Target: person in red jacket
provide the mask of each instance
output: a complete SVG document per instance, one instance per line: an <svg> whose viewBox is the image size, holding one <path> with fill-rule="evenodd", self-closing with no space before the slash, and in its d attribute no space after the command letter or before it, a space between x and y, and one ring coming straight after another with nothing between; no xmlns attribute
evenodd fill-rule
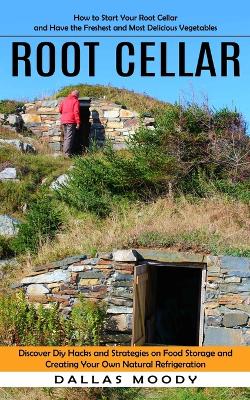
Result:
<svg viewBox="0 0 250 400"><path fill-rule="evenodd" d="M59 111L61 114L61 122L63 126L64 130L64 138L63 149L64 155L68 157L72 155L73 151L73 146L76 133L80 126L80 106L78 98L79 98L79 91L75 90L68 95L66 99L61 102L59 106Z"/></svg>

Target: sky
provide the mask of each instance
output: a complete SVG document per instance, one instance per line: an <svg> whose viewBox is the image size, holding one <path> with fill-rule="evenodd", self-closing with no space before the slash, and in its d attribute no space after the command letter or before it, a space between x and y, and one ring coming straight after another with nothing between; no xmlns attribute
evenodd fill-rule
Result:
<svg viewBox="0 0 250 400"><path fill-rule="evenodd" d="M171 0L128 0L121 2L114 0L92 0L88 2L81 0L44 0L35 2L30 0L23 2L12 0L1 5L0 48L0 99L10 98L20 100L25 100L49 96L65 85L82 83L111 85L147 94L167 102L186 101L208 101L210 105L217 109L222 107L237 108L244 116L250 126L249 92L250 86L250 2L243 0L212 0L204 2L196 0ZM119 32L62 32L34 31L35 26L57 25L64 26L76 25L83 26L86 22L74 22L74 14L85 16L99 16L103 15L114 16L119 15L136 16L169 15L178 17L176 22L136 21L137 26L151 24L155 25L162 24L166 26L193 25L210 25L217 26L217 31L207 32L161 32L157 31ZM185 41L186 47L187 70L194 71L196 66L201 42L209 40L218 76L212 78L207 71L200 77L178 77L178 45L179 41ZM233 77L230 67L228 77L220 77L220 53L222 41L237 42L240 46L240 77ZM56 49L56 71L52 77L39 77L36 68L36 49L38 44L44 41L54 42ZM81 71L77 77L65 77L61 71L61 46L67 41L79 43L81 50ZM25 77L22 68L18 77L12 77L12 45L14 41L25 41L31 45L32 77ZM120 77L116 71L116 45L122 41L129 41L134 45L135 56L131 58L135 61L135 73L129 77ZM154 77L140 77L140 45L142 41L155 42L155 46L150 47L147 55L155 57L154 61L148 63L148 70L155 73ZM159 72L160 68L160 42L168 42L168 67L171 72L176 71L176 77L161 77ZM96 72L94 77L88 76L88 48L82 44L87 41L99 41L100 45L96 51ZM112 26L122 25L122 21L106 22ZM99 24L104 26L105 22L92 21L87 23L91 25ZM67 36L72 37L41 37L42 35ZM128 59L124 50L124 65L127 65ZM194 35L207 35L212 36L203 38ZM173 37L176 35L186 35L186 37ZM47 66L45 53L44 69ZM73 66L69 62L69 70ZM216 35L226 37L211 37ZM244 35L249 37L235 37ZM40 35L34 39L34 35Z"/></svg>

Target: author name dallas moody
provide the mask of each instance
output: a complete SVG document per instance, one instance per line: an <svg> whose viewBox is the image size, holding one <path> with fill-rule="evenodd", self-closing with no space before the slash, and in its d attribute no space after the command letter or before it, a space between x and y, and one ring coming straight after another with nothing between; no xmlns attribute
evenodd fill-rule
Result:
<svg viewBox="0 0 250 400"><path fill-rule="evenodd" d="M72 374L69 373L57 374L54 375L54 384L65 387L66 386L75 386L98 387L106 386L111 387L124 386L141 386L150 387L155 385L160 386L170 385L171 386L191 386L197 383L198 375L178 374L172 373L168 374L160 373L155 374L143 373L126 373L128 372L118 375L114 373L106 374L86 374L84 375L80 373Z"/></svg>

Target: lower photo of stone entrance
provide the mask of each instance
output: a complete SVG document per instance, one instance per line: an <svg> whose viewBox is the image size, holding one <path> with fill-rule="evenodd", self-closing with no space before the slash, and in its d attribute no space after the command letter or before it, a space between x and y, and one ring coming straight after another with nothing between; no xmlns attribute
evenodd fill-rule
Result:
<svg viewBox="0 0 250 400"><path fill-rule="evenodd" d="M202 344L203 336L203 326L204 310L203 306L204 292L204 285L206 273L206 265L201 263L193 264L184 263L170 264L160 264L152 262L135 267L134 309L132 345L162 345L197 346Z"/></svg>
<svg viewBox="0 0 250 400"><path fill-rule="evenodd" d="M35 266L29 274L12 287L17 290L21 289L30 303L41 304L48 308L55 304L62 315L69 317L81 295L88 301L105 304L106 313L101 345L118 345L213 346L248 346L250 342L249 317L250 316L249 295L250 259L245 257L221 256L175 252L170 252L163 249L122 249L112 251L112 253L101 252L92 257L84 254L76 255L42 265Z"/></svg>

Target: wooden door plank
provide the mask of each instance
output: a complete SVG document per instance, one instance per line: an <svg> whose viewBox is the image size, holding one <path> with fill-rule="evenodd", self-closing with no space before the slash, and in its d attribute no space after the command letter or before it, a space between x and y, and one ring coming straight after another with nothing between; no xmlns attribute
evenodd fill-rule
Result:
<svg viewBox="0 0 250 400"><path fill-rule="evenodd" d="M146 300L145 302L146 292L146 285L148 277L147 266L143 265L144 266L139 266L135 268L134 292L134 298L133 321L132 345L140 345L144 344L145 340L145 308Z"/></svg>

